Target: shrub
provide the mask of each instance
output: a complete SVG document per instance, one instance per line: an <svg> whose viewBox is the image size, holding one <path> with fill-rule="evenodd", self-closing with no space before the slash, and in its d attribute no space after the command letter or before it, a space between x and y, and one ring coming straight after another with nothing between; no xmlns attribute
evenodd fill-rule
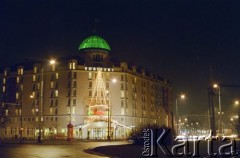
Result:
<svg viewBox="0 0 240 158"><path fill-rule="evenodd" d="M168 134L164 135L166 136L161 143L160 141L159 144L163 143L162 142L166 145L172 145L173 141L173 132L175 132L171 130L171 128L164 126L152 125L148 125L137 129L132 130L132 134L131 132L129 139L133 144L140 145L142 145L144 143L143 132L144 129L151 129L153 132L153 136L150 138L152 138L154 143L156 143L157 140L164 130L165 130L166 133L168 130Z"/></svg>

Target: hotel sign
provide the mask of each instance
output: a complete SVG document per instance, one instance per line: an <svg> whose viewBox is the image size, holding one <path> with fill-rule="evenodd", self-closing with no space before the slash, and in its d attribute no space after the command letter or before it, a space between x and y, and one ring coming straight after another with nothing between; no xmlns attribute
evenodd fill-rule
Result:
<svg viewBox="0 0 240 158"><path fill-rule="evenodd" d="M114 68L108 68L94 67L85 67L85 70L88 71L97 71L98 70L102 71L113 72L114 70Z"/></svg>

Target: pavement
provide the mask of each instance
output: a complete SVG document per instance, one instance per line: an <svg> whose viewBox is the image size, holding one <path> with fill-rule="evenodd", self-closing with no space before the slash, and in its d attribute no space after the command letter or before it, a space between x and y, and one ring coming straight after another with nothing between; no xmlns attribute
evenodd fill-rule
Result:
<svg viewBox="0 0 240 158"><path fill-rule="evenodd" d="M59 158L63 157L74 158L86 158L84 157L91 158L108 158L106 157L115 158L139 158L143 157L142 155L143 149L143 145L134 145L129 143L129 141L111 141L81 140L75 140L71 141L61 140L43 140L42 143L37 143L37 141L25 141L21 144L19 144L19 140L6 140L0 143L0 158L16 158L20 157L27 158ZM208 146L207 141L201 141L199 147L199 152L200 156L195 157L205 157L203 158L212 157L208 153ZM164 155L164 154L157 145L156 149L154 146L154 153L155 157L167 158L168 156ZM217 153L219 152L219 147L230 142L222 142L214 142L213 151ZM240 154L240 142L236 140L237 144L236 149ZM189 142L189 151L193 151L193 142ZM167 147L171 150L172 146ZM219 153L218 157L222 157ZM181 152L181 148L178 152Z"/></svg>
<svg viewBox="0 0 240 158"><path fill-rule="evenodd" d="M18 157L27 158L81 158L101 158L114 157L110 155L109 156L95 151L94 149L97 147L112 146L127 144L129 143L126 141L105 141L83 140L75 140L71 141L59 140L43 140L42 143L37 143L37 141L24 141L20 145L19 140L4 140L4 142L1 141L0 146L0 158L20 158Z"/></svg>

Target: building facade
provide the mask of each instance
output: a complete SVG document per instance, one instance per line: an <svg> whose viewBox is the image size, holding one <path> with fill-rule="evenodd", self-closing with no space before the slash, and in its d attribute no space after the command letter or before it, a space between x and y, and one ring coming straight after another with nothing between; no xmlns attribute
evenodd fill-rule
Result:
<svg viewBox="0 0 240 158"><path fill-rule="evenodd" d="M111 61L110 52L111 50L107 42L99 36L91 36L82 41L79 47L79 54L76 56L58 59L55 61L23 64L16 67L4 68L1 77L1 105L0 107L1 137L5 138L24 137L30 139L36 139L39 135L46 139L54 137L57 138L66 138L69 132L67 127L69 124L73 125L73 138L80 139L124 139L128 137L130 133L137 129L147 125L159 125L172 126L171 107L171 102L172 90L169 81L126 62L121 62L115 63Z"/></svg>

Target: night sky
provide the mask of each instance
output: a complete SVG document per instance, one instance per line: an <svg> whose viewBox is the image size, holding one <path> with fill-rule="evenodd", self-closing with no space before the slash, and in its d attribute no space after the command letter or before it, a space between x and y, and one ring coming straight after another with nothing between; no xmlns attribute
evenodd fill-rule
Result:
<svg viewBox="0 0 240 158"><path fill-rule="evenodd" d="M240 1L234 0L167 0L163 1L159 0L132 0L131 2L122 0L22 0L0 0L0 66L10 65L33 59L55 57L73 55L78 53L78 47L82 40L96 32L95 34L101 36L109 43L112 50L111 54L123 61L133 62L146 68L168 79L173 82L174 91L175 97L182 92L186 93L188 99L183 103L179 103L185 113L194 112L206 112L208 107L207 94L207 88L209 84L210 74L210 67L212 67L212 79L223 84L240 84L240 16ZM232 102L233 98L240 97L240 88L226 88L222 87L222 95L224 109L233 110Z"/></svg>

